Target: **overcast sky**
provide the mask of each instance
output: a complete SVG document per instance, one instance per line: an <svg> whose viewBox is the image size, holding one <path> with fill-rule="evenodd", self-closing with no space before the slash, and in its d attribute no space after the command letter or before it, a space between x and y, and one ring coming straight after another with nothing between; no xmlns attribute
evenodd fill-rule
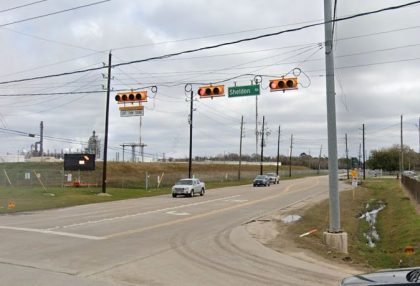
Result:
<svg viewBox="0 0 420 286"><path fill-rule="evenodd" d="M114 0L79 9L17 23L22 20L97 2L99 0L2 0L0 4L0 52L1 61L0 82L99 67L108 61L108 53L112 49L112 64L144 59L289 29L323 21L323 0L273 1L266 0L166 1ZM280 154L288 154L291 133L294 137L293 154L308 153L318 157L321 145L323 155L327 154L324 26L318 26L300 31L175 57L113 68L111 85L114 90L147 88L150 97L145 106L141 135L147 157L187 157L189 144L188 105L185 85L190 82L195 93L200 85L226 80L225 86L249 85L256 75L262 75L261 94L258 98L258 127L261 131L262 115L270 132L264 154L275 156L277 151L277 131L281 124ZM357 156L362 138L362 123L366 126L366 151L400 143L400 116L404 115L404 143L419 151L420 81L420 5L414 6L340 22L335 25L335 76L338 143L338 156L345 156L344 135L348 134L350 156ZM79 74L0 85L0 95L41 94L29 96L0 96L0 154L15 154L20 150L29 150L39 138L27 137L26 133L39 133L40 122L44 121L44 150L81 149L79 141L86 142L94 129L104 144L106 92L50 95L55 92L74 92L101 91L106 84L105 69ZM194 103L193 155L210 156L239 152L240 122L244 115L243 155L255 153L256 97L225 98L197 99ZM122 157L121 143L139 143L140 131L139 117L121 118L112 91L111 95L109 125L109 159L114 159L118 151ZM402 4L409 1L357 0L337 0L336 18ZM299 90L284 92L269 92L268 80L295 72L298 76ZM153 96L150 87L157 86L157 93ZM24 132L17 135L9 130ZM61 143L57 138L69 140Z"/></svg>

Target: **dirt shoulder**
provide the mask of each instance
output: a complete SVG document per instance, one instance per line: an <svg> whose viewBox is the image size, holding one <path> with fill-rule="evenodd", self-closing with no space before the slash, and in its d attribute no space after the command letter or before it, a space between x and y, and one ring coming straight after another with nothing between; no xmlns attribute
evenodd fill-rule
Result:
<svg viewBox="0 0 420 286"><path fill-rule="evenodd" d="M353 265L348 258L343 260L336 257L330 257L333 259L328 259L328 255L333 255L332 252L328 253L325 253L325 256L319 254L300 246L296 241L297 238L295 234L289 230L289 226L294 222L284 222L283 220L289 221L297 218L297 216L303 217L307 210L319 202L319 198L317 201L306 201L294 205L267 216L259 218L246 224L246 228L253 238L257 240L265 246L283 254L308 262L333 266L350 275L366 272L366 268L356 264ZM316 230L322 234L323 230ZM325 249L324 245L321 249Z"/></svg>

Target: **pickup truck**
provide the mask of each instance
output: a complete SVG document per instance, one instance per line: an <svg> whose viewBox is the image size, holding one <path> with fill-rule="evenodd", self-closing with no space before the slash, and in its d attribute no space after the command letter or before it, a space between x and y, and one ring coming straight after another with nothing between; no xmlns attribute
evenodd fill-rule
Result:
<svg viewBox="0 0 420 286"><path fill-rule="evenodd" d="M205 183L200 181L199 179L193 178L185 178L187 179L182 179L175 183L175 184L172 188L172 197L176 198L178 195L182 195L192 197L196 194L200 194L202 197L205 193Z"/></svg>

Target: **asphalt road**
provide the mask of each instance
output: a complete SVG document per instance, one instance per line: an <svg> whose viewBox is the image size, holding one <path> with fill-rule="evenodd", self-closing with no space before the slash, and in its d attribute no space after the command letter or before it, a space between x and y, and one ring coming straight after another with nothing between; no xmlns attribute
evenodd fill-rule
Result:
<svg viewBox="0 0 420 286"><path fill-rule="evenodd" d="M173 198L169 195L28 213L0 216L0 285L64 285L231 285L338 285L338 281L349 274L340 267L323 263L312 263L279 253L267 248L251 237L244 227L246 222L305 200L325 198L328 193L328 177L314 177L283 182L269 187L242 186L208 190L204 196Z"/></svg>

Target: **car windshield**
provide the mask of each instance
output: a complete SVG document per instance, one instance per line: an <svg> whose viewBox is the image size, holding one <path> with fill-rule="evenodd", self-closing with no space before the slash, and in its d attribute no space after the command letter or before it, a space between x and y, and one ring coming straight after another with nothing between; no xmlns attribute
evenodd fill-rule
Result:
<svg viewBox="0 0 420 286"><path fill-rule="evenodd" d="M264 175L260 175L255 178L257 179L264 179L267 177Z"/></svg>
<svg viewBox="0 0 420 286"><path fill-rule="evenodd" d="M193 180L180 180L175 184L178 185L191 185L193 184Z"/></svg>

